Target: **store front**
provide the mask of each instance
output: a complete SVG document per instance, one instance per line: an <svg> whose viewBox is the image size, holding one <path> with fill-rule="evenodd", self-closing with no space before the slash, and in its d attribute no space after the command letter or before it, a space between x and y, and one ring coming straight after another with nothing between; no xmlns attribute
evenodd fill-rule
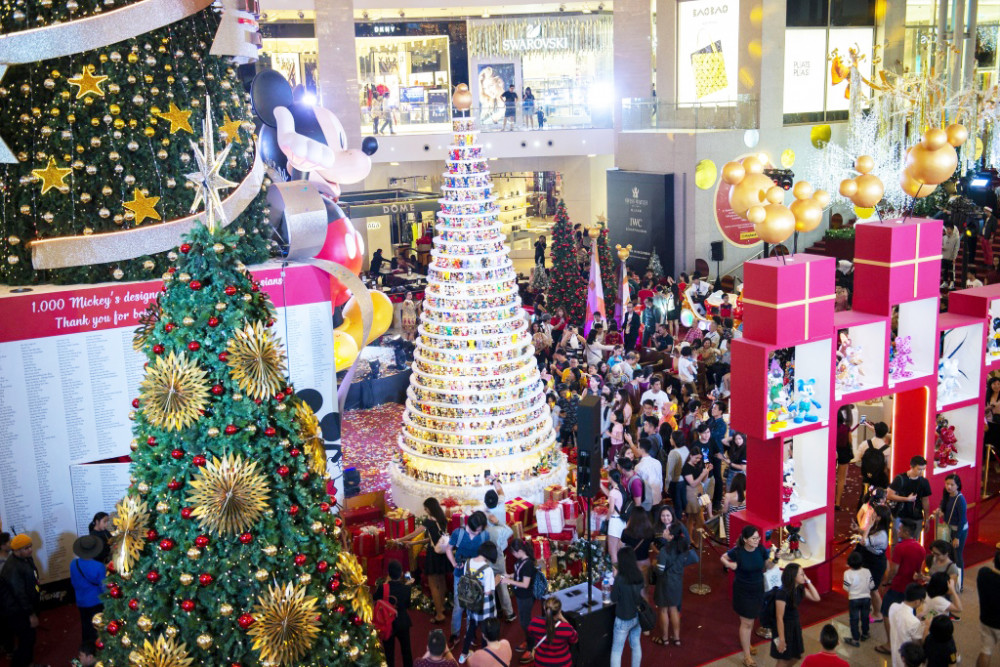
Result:
<svg viewBox="0 0 1000 667"><path fill-rule="evenodd" d="M302 85L313 95L318 97L318 43L315 37L314 23L307 21L281 21L261 24L262 44L262 54L257 67L264 69L275 69L285 76L293 87Z"/></svg>
<svg viewBox="0 0 1000 667"><path fill-rule="evenodd" d="M540 126L559 127L610 127L613 98L612 16L602 15L586 15L475 19L469 21L469 65L470 83L480 120L485 130L503 124L505 106L501 97L512 83L519 98L515 126L531 128ZM533 107L524 107L523 96L529 87L535 98Z"/></svg>

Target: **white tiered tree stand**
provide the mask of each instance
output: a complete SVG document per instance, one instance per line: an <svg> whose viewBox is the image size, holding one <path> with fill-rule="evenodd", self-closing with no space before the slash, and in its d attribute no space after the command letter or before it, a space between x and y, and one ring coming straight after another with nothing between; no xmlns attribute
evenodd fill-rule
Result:
<svg viewBox="0 0 1000 667"><path fill-rule="evenodd" d="M518 294L515 273L504 238L487 165L471 118L454 118L454 144L450 146L431 261L399 445L402 455L390 468L394 503L419 515L426 497L453 497L460 502L481 502L488 487L486 472L499 478L509 499L521 497L531 502L542 502L545 486L566 483L567 463L558 446L534 354L528 322Z"/></svg>

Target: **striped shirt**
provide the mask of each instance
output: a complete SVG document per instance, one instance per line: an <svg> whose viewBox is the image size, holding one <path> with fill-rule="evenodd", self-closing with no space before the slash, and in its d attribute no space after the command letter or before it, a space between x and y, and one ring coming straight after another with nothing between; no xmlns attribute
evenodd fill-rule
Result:
<svg viewBox="0 0 1000 667"><path fill-rule="evenodd" d="M529 624L528 631L534 646L534 663L536 667L572 667L572 659L570 651L570 645L578 641L577 631L568 623L560 622L556 626L553 639L550 643L546 638L546 621L544 617L535 617Z"/></svg>

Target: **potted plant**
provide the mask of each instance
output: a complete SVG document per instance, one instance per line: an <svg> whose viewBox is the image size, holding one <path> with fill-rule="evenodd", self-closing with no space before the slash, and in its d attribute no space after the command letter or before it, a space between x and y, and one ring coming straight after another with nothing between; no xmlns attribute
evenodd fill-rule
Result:
<svg viewBox="0 0 1000 667"><path fill-rule="evenodd" d="M418 252L428 252L431 250L432 240L430 233L426 233L416 240L416 248Z"/></svg>

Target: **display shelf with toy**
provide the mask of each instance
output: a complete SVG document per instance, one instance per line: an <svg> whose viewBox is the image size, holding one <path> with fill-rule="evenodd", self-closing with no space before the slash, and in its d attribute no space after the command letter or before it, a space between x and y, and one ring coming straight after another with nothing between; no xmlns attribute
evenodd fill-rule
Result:
<svg viewBox="0 0 1000 667"><path fill-rule="evenodd" d="M955 291L949 294L949 313L966 315L974 317L985 322L984 358L986 366L990 369L1000 366L1000 284L993 284L982 287Z"/></svg>
<svg viewBox="0 0 1000 667"><path fill-rule="evenodd" d="M839 401L846 397L857 399L875 393L886 387L886 370L888 362L886 351L888 322L886 317L854 311L843 311L835 314L834 323L837 328L834 389L835 400Z"/></svg>
<svg viewBox="0 0 1000 667"><path fill-rule="evenodd" d="M917 381L936 374L936 363L937 341L930 333L929 324L936 321L939 309L937 297L900 303L892 313L896 323L895 330L895 340L904 339L904 347L909 346L908 363L903 363L898 371L894 365L894 373L889 376L888 383L889 388L908 382Z"/></svg>
<svg viewBox="0 0 1000 667"><path fill-rule="evenodd" d="M933 458L927 457L932 464L931 471L933 476L945 475L961 468L974 468L977 455L978 445L981 440L979 427L982 412L979 403L941 412L937 416L934 435Z"/></svg>
<svg viewBox="0 0 1000 667"><path fill-rule="evenodd" d="M828 502L828 490L827 471L830 464L830 428L819 428L789 437L767 440L749 437L747 459L753 461L754 474L747 475L747 495L754 498L753 512L764 523L775 524L804 519L825 512Z"/></svg>
<svg viewBox="0 0 1000 667"><path fill-rule="evenodd" d="M939 411L971 401L977 401L980 393L984 334L984 323L981 319L952 313L946 313L939 316L938 327L940 339L937 381L937 407Z"/></svg>
<svg viewBox="0 0 1000 667"><path fill-rule="evenodd" d="M731 515L730 520L731 533L730 546L735 545L735 539L745 525L753 525L762 531L762 544L777 554L781 567L794 562L806 570L806 574L820 591L829 591L832 585L832 573L827 560L827 555L832 547L832 525L826 513L819 513L803 519L797 519L789 524L765 521L747 510ZM790 525L794 530L789 531Z"/></svg>

